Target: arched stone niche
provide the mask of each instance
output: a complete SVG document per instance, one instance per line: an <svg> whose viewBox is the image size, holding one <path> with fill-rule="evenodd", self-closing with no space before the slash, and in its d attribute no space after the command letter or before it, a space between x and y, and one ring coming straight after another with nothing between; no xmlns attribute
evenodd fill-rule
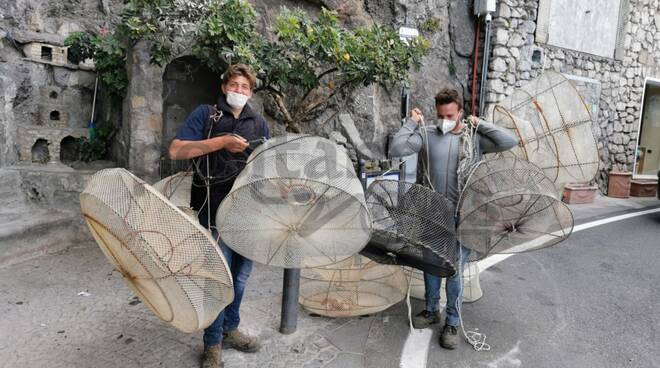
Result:
<svg viewBox="0 0 660 368"><path fill-rule="evenodd" d="M42 163L44 164L49 162L50 160L49 144L48 140L42 138L38 138L33 145L31 149L31 161L34 163Z"/></svg>
<svg viewBox="0 0 660 368"><path fill-rule="evenodd" d="M186 169L189 162L175 161L170 160L167 156L167 150L171 141L175 136L177 131L191 112L198 106L202 104L214 105L219 93L221 80L220 75L201 63L198 59L192 56L184 56L174 60L166 66L162 77L163 85L162 103L163 107L162 118L163 123L161 152L163 156L159 176L164 177Z"/></svg>

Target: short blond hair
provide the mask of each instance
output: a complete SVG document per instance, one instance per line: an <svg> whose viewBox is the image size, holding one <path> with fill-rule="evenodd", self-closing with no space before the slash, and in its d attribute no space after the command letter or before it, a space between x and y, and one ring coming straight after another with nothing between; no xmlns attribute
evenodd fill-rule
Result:
<svg viewBox="0 0 660 368"><path fill-rule="evenodd" d="M225 85L234 77L239 76L245 77L249 81L252 91L256 86L256 74L251 67L245 64L239 63L229 66L222 76L222 84Z"/></svg>

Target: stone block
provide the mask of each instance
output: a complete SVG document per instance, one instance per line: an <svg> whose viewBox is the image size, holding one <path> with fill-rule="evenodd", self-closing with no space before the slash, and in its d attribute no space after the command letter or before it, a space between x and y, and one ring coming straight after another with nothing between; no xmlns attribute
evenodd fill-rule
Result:
<svg viewBox="0 0 660 368"><path fill-rule="evenodd" d="M504 58L496 58L496 59L492 61L490 65L490 69L497 72L505 72L507 69L507 64Z"/></svg>
<svg viewBox="0 0 660 368"><path fill-rule="evenodd" d="M500 5L498 11L498 16L501 17L506 18L510 18L511 16L511 8L506 4L502 2L500 2Z"/></svg>
<svg viewBox="0 0 660 368"><path fill-rule="evenodd" d="M507 44L509 40L509 34L507 30L502 28L498 28L495 32L495 36L494 45L507 45Z"/></svg>
<svg viewBox="0 0 660 368"><path fill-rule="evenodd" d="M489 80L488 83L489 89L494 92L499 94L504 93L505 89L504 85L502 81L498 79L493 79L495 80Z"/></svg>
<svg viewBox="0 0 660 368"><path fill-rule="evenodd" d="M519 47L523 45L524 45L524 39L520 34L516 33L514 33L508 40L506 44L507 44L508 47Z"/></svg>
<svg viewBox="0 0 660 368"><path fill-rule="evenodd" d="M536 28L536 24L532 21L523 21L519 28L521 32L525 33L532 34L535 32Z"/></svg>

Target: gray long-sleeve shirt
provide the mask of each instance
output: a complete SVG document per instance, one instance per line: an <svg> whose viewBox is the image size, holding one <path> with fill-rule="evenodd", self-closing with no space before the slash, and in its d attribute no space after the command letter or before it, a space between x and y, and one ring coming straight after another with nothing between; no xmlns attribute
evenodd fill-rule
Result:
<svg viewBox="0 0 660 368"><path fill-rule="evenodd" d="M460 141L460 135L450 133L444 134L434 125L425 126L428 139L428 158L430 165L426 162L427 158L426 145L419 127L410 117L392 139L389 151L389 157L401 157L418 153L425 166L429 168L430 181L436 191L445 195L452 203L456 204L459 198L457 173L459 157ZM492 153L506 151L518 144L517 138L505 130L490 123L481 121L477 129L478 139L476 150L477 154L476 160L480 160L483 153Z"/></svg>

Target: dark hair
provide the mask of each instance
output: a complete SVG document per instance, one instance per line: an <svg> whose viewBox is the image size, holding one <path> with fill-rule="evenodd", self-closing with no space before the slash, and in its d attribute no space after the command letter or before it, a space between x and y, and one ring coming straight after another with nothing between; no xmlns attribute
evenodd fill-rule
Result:
<svg viewBox="0 0 660 368"><path fill-rule="evenodd" d="M458 92L454 89L446 88L439 91L435 98L435 104L436 106L449 104L453 102L457 104L460 111L463 107L462 99Z"/></svg>
<svg viewBox="0 0 660 368"><path fill-rule="evenodd" d="M239 76L245 77L249 81L251 89L254 89L256 85L256 75L252 68L245 64L239 64L234 64L228 67L226 71L222 74L222 84L225 85L229 82L230 79L234 77Z"/></svg>

